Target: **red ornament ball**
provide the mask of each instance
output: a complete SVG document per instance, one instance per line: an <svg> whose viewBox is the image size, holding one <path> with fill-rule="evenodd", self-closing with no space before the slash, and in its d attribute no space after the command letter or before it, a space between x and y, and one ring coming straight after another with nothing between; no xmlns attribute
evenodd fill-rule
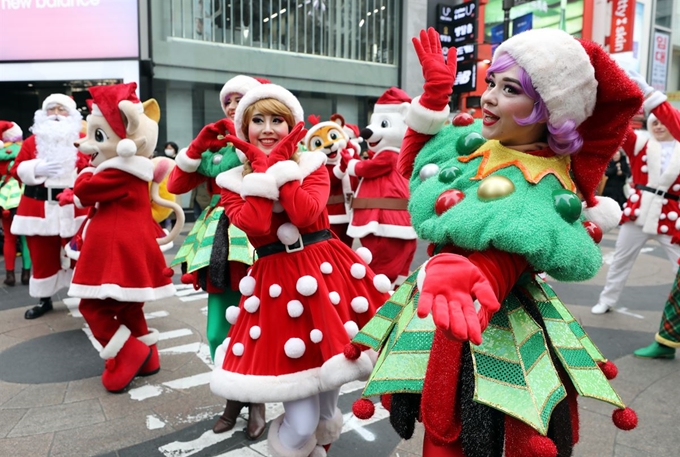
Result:
<svg viewBox="0 0 680 457"><path fill-rule="evenodd" d="M437 215L440 215L447 211L465 198L465 194L461 191L456 189L450 189L441 193L437 199L435 203L435 211Z"/></svg>
<svg viewBox="0 0 680 457"><path fill-rule="evenodd" d="M355 416L360 419L365 420L370 418L374 415L375 411L375 406L369 399L362 398L355 401L352 406L352 411Z"/></svg>
<svg viewBox="0 0 680 457"><path fill-rule="evenodd" d="M380 396L380 400L382 407L388 411L391 411L391 405L392 395L390 394L384 394Z"/></svg>
<svg viewBox="0 0 680 457"><path fill-rule="evenodd" d="M550 438L542 436L532 436L527 443L531 452L531 457L557 457L557 448L554 442Z"/></svg>
<svg viewBox="0 0 680 457"><path fill-rule="evenodd" d="M360 349L357 345L350 343L349 343L345 345L344 350L344 357L350 360L355 360L359 358L361 354L361 350Z"/></svg>
<svg viewBox="0 0 680 457"><path fill-rule="evenodd" d="M638 423L638 419L637 415L633 409L627 407L623 409L617 409L613 412L612 417L614 423L617 428L628 431L636 428Z"/></svg>
<svg viewBox="0 0 680 457"><path fill-rule="evenodd" d="M610 361L604 362L598 362L599 367L607 379L610 380L614 379L618 374L618 368L614 363Z"/></svg>
<svg viewBox="0 0 680 457"><path fill-rule="evenodd" d="M194 280L194 275L190 273L186 273L181 275L181 282L184 284L193 284Z"/></svg>
<svg viewBox="0 0 680 457"><path fill-rule="evenodd" d="M452 123L455 126L466 126L472 124L474 121L474 117L467 113L459 113L453 118Z"/></svg>
<svg viewBox="0 0 680 457"><path fill-rule="evenodd" d="M167 267L163 269L163 274L164 276L169 278L173 276L174 274L174 270L168 267Z"/></svg>
<svg viewBox="0 0 680 457"><path fill-rule="evenodd" d="M595 223L591 221L586 221L582 223L589 235L595 243L600 243L603 237L603 233L600 227Z"/></svg>

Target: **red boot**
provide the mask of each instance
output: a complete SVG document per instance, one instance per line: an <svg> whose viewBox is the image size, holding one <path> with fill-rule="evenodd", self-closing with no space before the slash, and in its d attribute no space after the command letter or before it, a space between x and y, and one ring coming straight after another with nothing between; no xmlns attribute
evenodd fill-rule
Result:
<svg viewBox="0 0 680 457"><path fill-rule="evenodd" d="M150 357L152 351L146 344L131 336L130 330L122 324L108 343L100 353L100 357L105 360L105 367L102 377L102 383L107 390L113 393L119 393L126 389Z"/></svg>
<svg viewBox="0 0 680 457"><path fill-rule="evenodd" d="M149 334L137 338L151 348L151 355L139 372L139 376L149 376L157 373L160 369L160 364L157 346L156 344L158 340L159 333L157 329L149 328Z"/></svg>

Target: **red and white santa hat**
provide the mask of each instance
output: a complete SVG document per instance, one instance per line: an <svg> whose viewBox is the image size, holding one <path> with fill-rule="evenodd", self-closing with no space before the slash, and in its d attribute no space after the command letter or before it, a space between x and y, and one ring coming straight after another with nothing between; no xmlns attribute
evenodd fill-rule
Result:
<svg viewBox="0 0 680 457"><path fill-rule="evenodd" d="M412 100L411 99L406 92L399 88L395 87L391 87L381 95L374 106L374 112L376 113L397 112L401 110L403 105L409 106Z"/></svg>
<svg viewBox="0 0 680 457"><path fill-rule="evenodd" d="M136 94L137 85L135 82L112 85L94 86L88 89L93 98L90 106L91 114L97 116L103 116L107 121L112 129L121 139L117 146L117 154L123 157L130 157L136 154L137 148L135 144L132 140L126 138L126 132L125 123L119 105L123 101L130 101L140 113L144 113L144 106L140 101Z"/></svg>
<svg viewBox="0 0 680 457"><path fill-rule="evenodd" d="M229 95L235 93L242 95L246 93L249 90L262 84L270 83L270 81L264 78L259 78L242 75L238 75L226 81L220 92L220 103L224 112L226 110L226 106L225 102Z"/></svg>
<svg viewBox="0 0 680 457"><path fill-rule="evenodd" d="M293 115L295 123L304 122L304 111L298 99L289 91L281 86L274 84L262 84L247 91L239 103L236 110L234 121L234 125L237 137L245 141L249 140L243 136L242 127L243 116L246 108L260 100L267 99L275 99L282 103L289 108Z"/></svg>
<svg viewBox="0 0 680 457"><path fill-rule="evenodd" d="M66 108L70 112L77 112L77 107L75 102L73 98L64 94L50 94L42 103L42 110L46 111L51 105L57 104L61 105Z"/></svg>
<svg viewBox="0 0 680 457"><path fill-rule="evenodd" d="M0 131L1 137L3 142L10 142L21 141L23 137L23 132L21 128L15 123L11 121L0 120Z"/></svg>
<svg viewBox="0 0 680 457"><path fill-rule="evenodd" d="M634 113L628 105L639 94L640 104L643 96L636 85L599 45L591 41L577 39L563 31L555 29L534 29L514 36L500 45L495 52L494 59L507 52L531 78L534 87L547 106L549 122L557 127L569 120L574 121L578 131L583 138L616 138L618 144L571 155L571 166L574 180L586 203L586 217L600 226L604 232L618 226L620 218L620 207L610 198L596 197L595 192L609 162L623 139L628 120ZM621 131L601 132L598 120L614 117L625 118L625 122L618 122Z"/></svg>

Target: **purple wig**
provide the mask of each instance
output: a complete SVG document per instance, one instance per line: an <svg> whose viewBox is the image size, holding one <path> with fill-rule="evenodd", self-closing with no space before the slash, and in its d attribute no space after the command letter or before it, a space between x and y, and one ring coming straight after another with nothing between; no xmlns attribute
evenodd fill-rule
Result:
<svg viewBox="0 0 680 457"><path fill-rule="evenodd" d="M581 148L583 144L583 139L577 131L575 121L571 120L566 121L560 125L554 125L549 122L549 113L543 99L533 86L531 78L522 67L521 68L510 55L504 53L497 57L489 67L486 73L494 73L506 71L512 67L517 66L519 70L519 79L522 89L528 97L535 101L534 107L530 115L523 119L519 119L515 118L515 122L519 125L523 126L543 121L546 121L548 132L548 143L550 147L556 154L563 155L569 155L577 153Z"/></svg>

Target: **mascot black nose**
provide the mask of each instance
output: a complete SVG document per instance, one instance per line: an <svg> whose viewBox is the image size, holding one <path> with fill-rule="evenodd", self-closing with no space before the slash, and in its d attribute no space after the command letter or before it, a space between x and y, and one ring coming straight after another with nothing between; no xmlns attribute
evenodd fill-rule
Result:
<svg viewBox="0 0 680 457"><path fill-rule="evenodd" d="M360 133L360 136L365 139L368 140L373 134L372 130L368 128L364 128Z"/></svg>

